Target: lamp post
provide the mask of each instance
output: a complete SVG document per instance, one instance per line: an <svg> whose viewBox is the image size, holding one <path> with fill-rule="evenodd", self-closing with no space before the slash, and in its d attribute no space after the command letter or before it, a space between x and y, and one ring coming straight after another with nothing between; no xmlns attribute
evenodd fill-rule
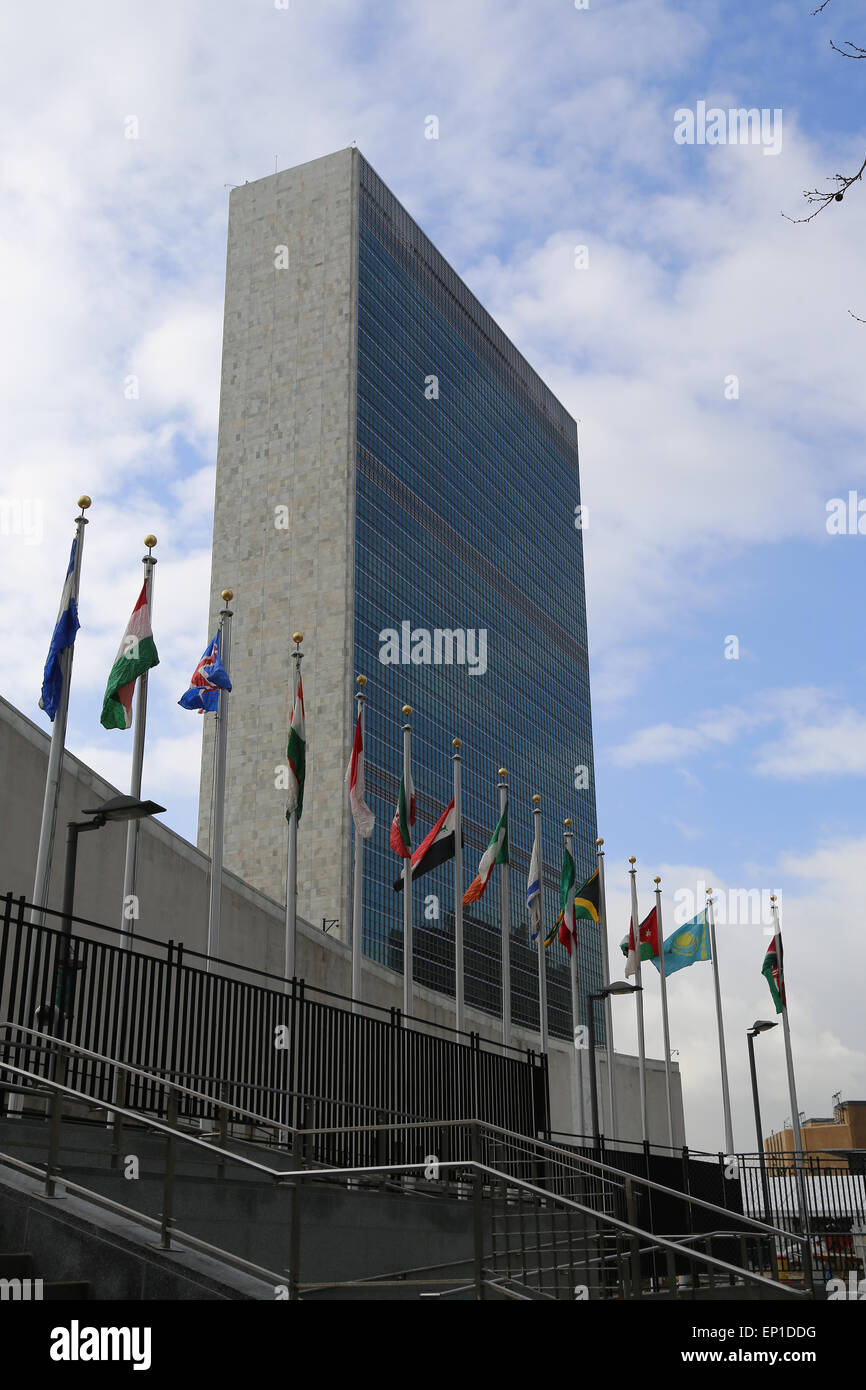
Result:
<svg viewBox="0 0 866 1390"><path fill-rule="evenodd" d="M642 985L632 985L624 981L614 981L598 992L588 995L588 1034L592 1132L594 1152L600 1156L599 1112L595 1057L594 1003L608 1000L614 996L634 993L642 990Z"/></svg>
<svg viewBox="0 0 866 1390"><path fill-rule="evenodd" d="M765 1222L770 1222L770 1206L768 1182L762 1135L762 1125L760 1111L754 1048L754 1038L761 1033L777 1026L776 1021L757 1020L747 1032L747 1037L752 1091L761 1179Z"/></svg>
<svg viewBox="0 0 866 1390"><path fill-rule="evenodd" d="M117 796L95 808L85 809L84 814L92 816L92 820L80 822L71 821L67 823L62 912L62 959L58 973L55 997L49 1015L56 1024L65 1018L67 1025L71 1017L71 999L67 1000L73 966L71 941L78 842L81 833L102 828L107 823L137 820L162 812L167 809L152 801L142 801L132 796Z"/></svg>

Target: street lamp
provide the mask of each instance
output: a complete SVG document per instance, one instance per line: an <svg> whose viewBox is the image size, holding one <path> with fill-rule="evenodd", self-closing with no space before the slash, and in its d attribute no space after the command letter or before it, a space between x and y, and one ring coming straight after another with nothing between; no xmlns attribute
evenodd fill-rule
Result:
<svg viewBox="0 0 866 1390"><path fill-rule="evenodd" d="M588 995L588 1038L590 1057L591 1114L592 1118L593 1145L596 1153L600 1155L599 1115L595 1052L594 1002L602 1002L607 998L642 991L642 986L630 984L624 981L614 981L600 991Z"/></svg>
<svg viewBox="0 0 866 1390"><path fill-rule="evenodd" d="M101 828L109 822L122 822L140 819L162 812L167 809L152 801L143 801L126 794L109 799L96 808L85 809L84 814L92 816L92 820L81 822L67 822L62 912L63 956L52 1013L55 1020L71 1016L71 1007L67 1010L67 993L69 989L72 966L71 939L78 843L78 838L81 833Z"/></svg>
<svg viewBox="0 0 866 1390"><path fill-rule="evenodd" d="M747 1032L750 1070L758 1151L760 1167L765 1221L770 1222L770 1201L763 1141L753 1039L759 1034L777 1026L776 1021L757 1020Z"/></svg>

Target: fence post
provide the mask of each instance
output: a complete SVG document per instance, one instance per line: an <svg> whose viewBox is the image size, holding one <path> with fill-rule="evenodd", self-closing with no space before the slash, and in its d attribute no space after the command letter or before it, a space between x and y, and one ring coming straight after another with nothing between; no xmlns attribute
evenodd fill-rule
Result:
<svg viewBox="0 0 866 1390"><path fill-rule="evenodd" d="M119 1110L114 1110L113 1115L113 1128L111 1162L112 1169L119 1167L122 1147L123 1131L123 1117ZM124 1109L128 1108L129 1094L129 1072L122 1065L118 1063L119 1075L119 1106Z"/></svg>
<svg viewBox="0 0 866 1390"><path fill-rule="evenodd" d="M484 1300L483 1234L483 1209L482 1174L479 1167L481 1159L480 1136L478 1122L473 1122L471 1126L471 1152L473 1164L473 1239L475 1296L476 1300Z"/></svg>
<svg viewBox="0 0 866 1390"><path fill-rule="evenodd" d="M289 1299L297 1302L299 1295L300 1269L300 1205L299 1184L295 1181L289 1184L291 1189L290 1204L290 1240L289 1263Z"/></svg>
<svg viewBox="0 0 866 1390"><path fill-rule="evenodd" d="M630 1246L630 1295L634 1300L640 1297L642 1284L641 1275L641 1262L639 1242L637 1235L631 1234L629 1238ZM631 1176L627 1176L624 1183L626 1200L627 1220L631 1226L636 1226L636 1207L633 1182Z"/></svg>
<svg viewBox="0 0 866 1390"><path fill-rule="evenodd" d="M171 1250L171 1241L170 1230L173 1220L174 1175L176 1151L176 1140L173 1133L167 1138L163 1190L163 1209L161 1216L160 1250ZM167 1123L173 1132L177 1125L177 1093L172 1086L169 1092L167 1111Z"/></svg>
<svg viewBox="0 0 866 1390"><path fill-rule="evenodd" d="M220 1104L218 1110L218 1122L217 1145L221 1152L221 1156L217 1166L217 1177L219 1181L224 1178L226 1166L222 1155L227 1147L228 1131L228 1118L229 1112L228 1105L229 1083L225 1080L220 1083Z"/></svg>
<svg viewBox="0 0 866 1390"><path fill-rule="evenodd" d="M45 1188L45 1197L55 1198L55 1185L54 1176L58 1170L58 1160L60 1141L60 1130L62 1115L63 1095L55 1089L51 1095L50 1114L49 1144L46 1165Z"/></svg>

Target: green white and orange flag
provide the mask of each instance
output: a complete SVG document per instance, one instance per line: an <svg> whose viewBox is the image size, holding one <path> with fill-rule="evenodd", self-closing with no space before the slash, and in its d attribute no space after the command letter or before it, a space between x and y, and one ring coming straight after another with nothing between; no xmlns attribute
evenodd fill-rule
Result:
<svg viewBox="0 0 866 1390"><path fill-rule="evenodd" d="M288 774L288 791L286 813L287 821L294 812L299 823L302 814L305 776L305 750L306 746L305 715L302 681L299 675L297 690L292 711L287 748Z"/></svg>
<svg viewBox="0 0 866 1390"><path fill-rule="evenodd" d="M405 860L412 856L411 843L411 828L414 824L416 814L415 793L410 771L408 779L408 792L401 774L397 806L390 830L390 845L393 851Z"/></svg>
<svg viewBox="0 0 866 1390"><path fill-rule="evenodd" d="M160 662L152 635L148 581L145 580L129 621L108 678L100 721L104 728L129 729L132 724L132 707L135 684L138 678Z"/></svg>
<svg viewBox="0 0 866 1390"><path fill-rule="evenodd" d="M509 864L508 829L508 806L507 800L490 842L480 861L477 875L464 894L462 905L466 906L478 900L482 897L496 864Z"/></svg>

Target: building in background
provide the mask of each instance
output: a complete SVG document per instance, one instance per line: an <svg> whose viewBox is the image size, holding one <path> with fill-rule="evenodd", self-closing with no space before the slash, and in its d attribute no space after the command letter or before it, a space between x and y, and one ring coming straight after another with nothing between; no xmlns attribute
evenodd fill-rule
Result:
<svg viewBox="0 0 866 1390"><path fill-rule="evenodd" d="M801 1123L801 1132L804 1153L809 1156L819 1155L828 1160L839 1158L854 1172L866 1173L866 1101L839 1101L834 1106L832 1118L808 1118ZM764 1149L774 1171L792 1168L794 1141L792 1129L789 1127L773 1134L764 1140ZM860 1162L851 1164L851 1154L860 1154Z"/></svg>
<svg viewBox="0 0 866 1390"><path fill-rule="evenodd" d="M234 189L231 195L211 594L228 584L235 590L225 837L225 867L277 902L285 900L286 821L277 768L284 761L291 696L291 633L303 631L308 774L298 854L298 910L310 923L330 922L348 940L351 832L344 777L351 742L355 674L367 675L366 778L377 824L365 856L364 955L402 970L402 899L392 888L400 864L387 842L401 771L401 706L411 705L417 844L451 798L453 736L463 739L465 880L468 884L498 818L497 768L507 766L510 796L513 1021L538 1026L536 956L530 945L524 892L532 834L531 795L542 794L546 921L557 913L563 817L573 818L578 876L595 868L596 823L576 424L355 148ZM453 872L447 863L415 886L415 979L447 994L454 993ZM489 1013L500 1013L499 883L466 916L466 998ZM549 952L551 1033L571 1036L566 956L558 944ZM580 978L583 994L603 984L598 930L580 923ZM199 845L209 851L213 746L209 727L203 750ZM454 659L435 661L437 630ZM387 645L388 629L399 636L399 660Z"/></svg>

